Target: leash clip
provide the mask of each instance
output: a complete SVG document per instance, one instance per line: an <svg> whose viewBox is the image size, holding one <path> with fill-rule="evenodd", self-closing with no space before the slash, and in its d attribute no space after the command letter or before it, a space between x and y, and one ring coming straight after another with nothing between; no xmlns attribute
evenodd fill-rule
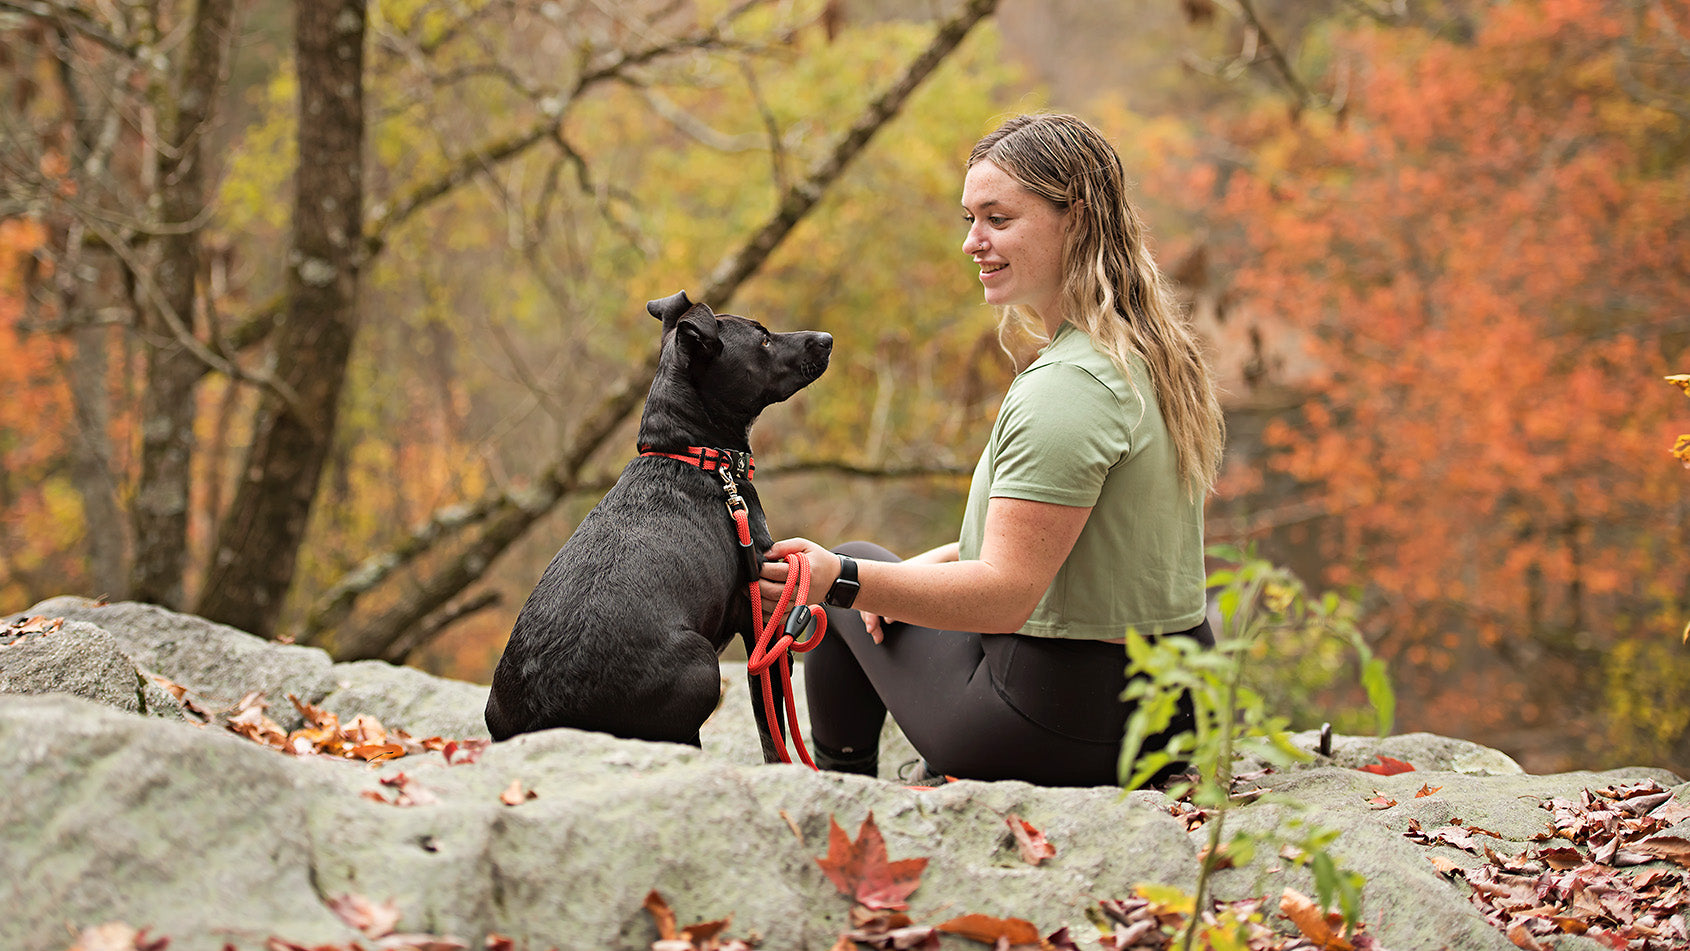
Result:
<svg viewBox="0 0 1690 951"><path fill-rule="evenodd" d="M743 497L739 494L737 484L728 468L718 468L717 471L722 481L726 495L726 507L736 527L742 563L750 580L755 583L760 574L760 566L757 560L749 528L748 506Z"/></svg>
<svg viewBox="0 0 1690 951"><path fill-rule="evenodd" d="M728 468L718 468L717 471L722 481L726 498L726 504L731 516L737 517L742 513L746 513L748 509L746 502L739 493L737 484Z"/></svg>

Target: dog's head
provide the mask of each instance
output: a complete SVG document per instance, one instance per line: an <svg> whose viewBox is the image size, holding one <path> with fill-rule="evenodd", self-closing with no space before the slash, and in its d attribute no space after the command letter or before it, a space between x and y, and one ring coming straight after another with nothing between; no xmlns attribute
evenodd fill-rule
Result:
<svg viewBox="0 0 1690 951"><path fill-rule="evenodd" d="M819 377L829 365L833 338L828 333L808 331L772 333L757 322L741 316L714 313L706 304L691 302L683 291L647 304L648 312L663 323L663 351L648 403L648 421L652 399L662 397L666 410L698 422L707 421L711 429L734 429L739 442L758 414L767 406L785 400ZM726 438L726 432L688 434L692 439Z"/></svg>

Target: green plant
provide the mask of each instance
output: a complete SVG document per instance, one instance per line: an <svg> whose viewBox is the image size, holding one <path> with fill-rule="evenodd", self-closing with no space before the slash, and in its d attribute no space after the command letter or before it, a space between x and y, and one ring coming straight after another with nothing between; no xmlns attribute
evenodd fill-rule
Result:
<svg viewBox="0 0 1690 951"><path fill-rule="evenodd" d="M1246 550L1216 546L1209 553L1232 564L1209 575L1221 621L1214 648L1206 648L1187 638L1153 638L1130 630L1126 639L1131 681L1122 698L1137 704L1127 726L1120 759L1121 782L1128 790L1139 788L1171 764L1184 761L1192 771L1166 790L1171 797L1187 797L1207 814L1207 840L1195 888L1194 909L1204 909L1211 877L1224 863L1245 866L1260 849L1259 836L1225 834L1226 813L1237 804L1232 795L1233 764L1238 754L1249 753L1272 765L1284 766L1309 757L1287 740L1287 718L1272 711L1261 693L1246 684L1245 667L1257 643L1266 636L1296 636L1308 643L1337 641L1357 656L1361 680L1381 735L1388 733L1394 713L1394 696L1383 661L1372 654L1355 624L1353 608L1333 593L1313 599L1296 576ZM1296 833L1274 835L1311 874L1320 906L1328 910L1335 902L1352 928L1359 916L1361 876L1340 868L1328 849L1338 833L1311 823L1287 823ZM1202 915L1192 914L1185 930L1182 946L1189 949L1199 929ZM1149 742L1174 730L1183 707L1190 724L1157 744Z"/></svg>

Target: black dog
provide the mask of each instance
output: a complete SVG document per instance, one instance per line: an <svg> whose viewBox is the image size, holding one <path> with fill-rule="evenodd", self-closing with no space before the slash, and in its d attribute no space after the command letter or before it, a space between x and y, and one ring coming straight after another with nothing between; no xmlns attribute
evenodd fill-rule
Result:
<svg viewBox="0 0 1690 951"><path fill-rule="evenodd" d="M616 483L556 554L521 611L493 679L484 718L494 739L552 727L572 727L625 737L699 744L699 729L721 698L718 654L738 632L750 647L755 638L748 585L771 539L751 478L749 427L765 407L788 398L821 375L829 363L833 338L821 332L771 333L752 319L714 314L706 304L690 302L684 291L646 306L663 325L660 359L637 435L642 454L628 463ZM711 461L728 470L748 511L752 551L743 551L729 510L722 472ZM768 724L761 706L755 704L766 759L773 760Z"/></svg>

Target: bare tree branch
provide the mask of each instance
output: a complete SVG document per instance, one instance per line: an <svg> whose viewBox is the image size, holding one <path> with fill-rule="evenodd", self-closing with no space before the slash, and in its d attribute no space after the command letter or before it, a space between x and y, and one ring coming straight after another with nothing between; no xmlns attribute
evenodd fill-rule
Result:
<svg viewBox="0 0 1690 951"><path fill-rule="evenodd" d="M45 20L61 28L81 35L127 58L133 58L138 51L138 44L129 42L108 30L92 13L79 5L54 2L50 0L0 0L0 12L12 12Z"/></svg>
<svg viewBox="0 0 1690 951"><path fill-rule="evenodd" d="M1280 77L1282 82L1304 109L1318 105L1318 98L1302 81L1290 64L1282 49L1262 22L1254 7L1252 0L1236 0L1248 26L1258 36L1260 46L1273 69Z"/></svg>
<svg viewBox="0 0 1690 951"><path fill-rule="evenodd" d="M581 469L639 405L655 370L658 353L652 352L644 363L610 387L602 402L580 423L569 445L528 491L498 493L485 499L463 514L476 517L454 522L462 528L481 522L482 533L450 562L417 582L397 605L353 627L335 631L334 652L341 660L380 656L404 634L479 578L490 563L580 484ZM908 65L894 84L873 101L831 149L788 189L766 223L719 264L697 298L725 308L744 281L755 273L880 129L898 113L913 92L963 40L974 26L994 12L998 0L968 0L938 28L928 47ZM373 580L359 591L343 580L313 606L297 639L312 641L347 618L358 599L386 576L435 546L413 534L391 550L368 560L353 573Z"/></svg>

